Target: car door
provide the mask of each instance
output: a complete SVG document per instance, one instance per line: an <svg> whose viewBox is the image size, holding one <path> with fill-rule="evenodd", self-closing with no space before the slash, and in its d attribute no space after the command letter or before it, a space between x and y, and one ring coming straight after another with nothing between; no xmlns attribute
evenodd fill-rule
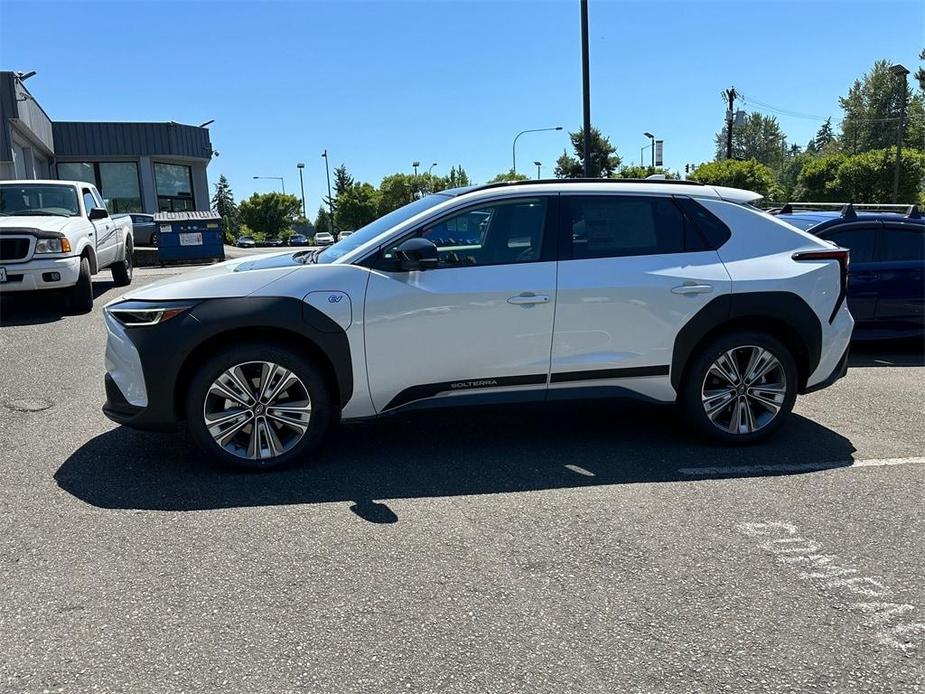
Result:
<svg viewBox="0 0 925 694"><path fill-rule="evenodd" d="M665 401L675 397L668 377L676 334L707 302L730 292L730 278L723 264L695 220L690 218L670 196L603 194L563 194L561 198L561 244L549 399L572 395L561 391L575 389L623 388ZM715 225L723 225L701 206L690 202Z"/></svg>
<svg viewBox="0 0 925 694"><path fill-rule="evenodd" d="M881 291L881 268L875 257L875 252L881 227L877 222L839 226L828 232L821 233L820 237L850 250L847 295L848 306L853 318L860 327L875 320L877 301Z"/></svg>
<svg viewBox="0 0 925 694"><path fill-rule="evenodd" d="M880 276L879 293L876 310L876 320L886 328L894 328L898 330L922 330L925 326L925 225L910 223L884 223L877 255Z"/></svg>
<svg viewBox="0 0 925 694"><path fill-rule="evenodd" d="M94 241L98 267L103 268L111 264L115 259L118 240L116 236L117 228L111 217L107 215L104 219L91 220L91 224L94 228ZM82 196L86 212L88 216L92 209L105 207L95 190L89 186L82 188Z"/></svg>
<svg viewBox="0 0 925 694"><path fill-rule="evenodd" d="M505 197L448 213L381 249L369 279L365 304L365 339L369 385L374 406L380 413L418 401L449 398L475 393L498 399L543 399L548 377L556 296L556 196ZM393 249L401 242L416 235L434 242L438 250L439 266L434 269L403 271Z"/></svg>

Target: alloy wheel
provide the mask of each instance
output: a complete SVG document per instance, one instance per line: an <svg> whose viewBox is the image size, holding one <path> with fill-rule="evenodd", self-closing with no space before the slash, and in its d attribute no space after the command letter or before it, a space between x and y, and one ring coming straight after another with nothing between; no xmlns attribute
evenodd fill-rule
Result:
<svg viewBox="0 0 925 694"><path fill-rule="evenodd" d="M721 354L708 369L702 385L701 396L704 412L713 425L725 432L738 435L751 434L765 427L773 421L783 407L787 393L787 380L785 371L779 359L771 352L763 347L748 345L733 348Z"/></svg>
<svg viewBox="0 0 925 694"><path fill-rule="evenodd" d="M299 443L307 432L311 416L311 402L307 389L301 379L293 372L278 364L265 361L254 361L238 364L224 371L213 381L206 394L203 411L206 428L216 444L235 457L258 461L273 459L287 452Z"/></svg>

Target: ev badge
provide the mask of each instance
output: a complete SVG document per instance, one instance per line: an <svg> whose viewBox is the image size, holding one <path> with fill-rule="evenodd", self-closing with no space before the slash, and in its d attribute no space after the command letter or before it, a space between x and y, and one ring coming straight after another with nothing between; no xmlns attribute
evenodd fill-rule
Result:
<svg viewBox="0 0 925 694"><path fill-rule="evenodd" d="M344 294L329 294L327 298L328 302L333 304L338 303L343 299Z"/></svg>

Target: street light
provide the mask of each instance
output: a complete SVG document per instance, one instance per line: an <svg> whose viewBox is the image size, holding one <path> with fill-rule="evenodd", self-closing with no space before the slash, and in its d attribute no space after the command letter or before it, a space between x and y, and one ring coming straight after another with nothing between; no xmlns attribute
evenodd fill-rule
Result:
<svg viewBox="0 0 925 694"><path fill-rule="evenodd" d="M417 178L418 174L418 168L420 165L420 161L415 161L411 163L414 169L414 177Z"/></svg>
<svg viewBox="0 0 925 694"><path fill-rule="evenodd" d="M325 162L327 181L328 198L330 222L330 230L334 232L334 217L333 200L331 194L329 163L327 150L325 149L321 155Z"/></svg>
<svg viewBox="0 0 925 694"><path fill-rule="evenodd" d="M651 165L654 170L655 164L655 136L648 132L644 132L644 136L650 139L651 153Z"/></svg>
<svg viewBox="0 0 925 694"><path fill-rule="evenodd" d="M516 144L519 137L526 133L553 131L559 131L563 130L563 126L557 126L553 127L541 128L524 130L516 134L512 144L512 172L516 174Z"/></svg>
<svg viewBox="0 0 925 694"><path fill-rule="evenodd" d="M282 190L283 194L285 194L285 186L283 177L271 176L253 176L253 179L267 179L278 180L281 182Z"/></svg>
<svg viewBox="0 0 925 694"><path fill-rule="evenodd" d="M534 161L534 164L537 168L537 180L539 180L541 176L541 167L542 165L540 161Z"/></svg>
<svg viewBox="0 0 925 694"><path fill-rule="evenodd" d="M298 162L297 167L299 172L300 186L302 202L302 207L303 217L307 222L306 207L304 190L303 171L305 164L302 162Z"/></svg>
<svg viewBox="0 0 925 694"><path fill-rule="evenodd" d="M439 164L437 162L433 162L435 163L432 163L428 170L428 175L431 175L432 171L433 168Z"/></svg>
<svg viewBox="0 0 925 694"><path fill-rule="evenodd" d="M894 76L900 79L901 96L899 121L897 131L895 164L893 190L893 204L898 203L901 166L901 153L906 105L907 89L907 77L910 71L901 64L894 64L889 69L890 73Z"/></svg>

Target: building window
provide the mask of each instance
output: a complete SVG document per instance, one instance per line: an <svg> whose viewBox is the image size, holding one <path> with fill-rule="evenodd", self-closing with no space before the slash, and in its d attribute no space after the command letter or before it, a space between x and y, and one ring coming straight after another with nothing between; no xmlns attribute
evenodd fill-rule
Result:
<svg viewBox="0 0 925 694"><path fill-rule="evenodd" d="M143 208L140 189L137 164L133 162L67 162L58 164L58 178L64 180L78 180L94 184L100 192L106 203L108 210L112 213L143 212Z"/></svg>
<svg viewBox="0 0 925 694"><path fill-rule="evenodd" d="M154 162L154 169L159 211L187 211L194 210L195 206L193 198L191 168L184 165L168 164Z"/></svg>

